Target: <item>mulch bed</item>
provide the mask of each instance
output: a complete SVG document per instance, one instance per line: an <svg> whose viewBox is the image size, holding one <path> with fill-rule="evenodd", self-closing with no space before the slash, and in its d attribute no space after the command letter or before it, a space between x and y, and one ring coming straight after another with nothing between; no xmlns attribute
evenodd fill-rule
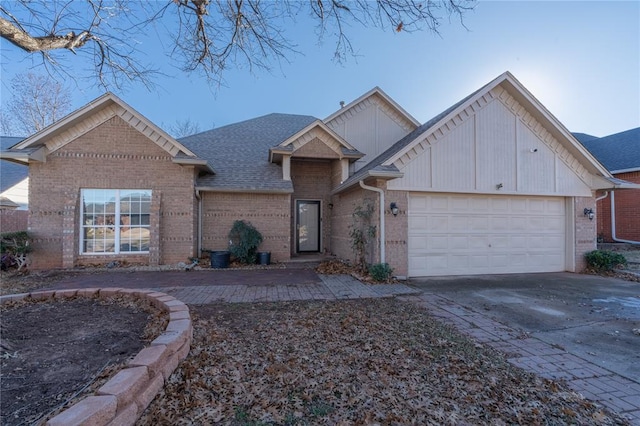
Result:
<svg viewBox="0 0 640 426"><path fill-rule="evenodd" d="M86 396L92 394L120 369L125 362L133 357L165 329L168 317L146 302L120 297L105 299L78 298L51 301L26 301L5 305L0 308L1 321L0 352L1 377L0 386L0 424L5 425L39 424Z"/></svg>

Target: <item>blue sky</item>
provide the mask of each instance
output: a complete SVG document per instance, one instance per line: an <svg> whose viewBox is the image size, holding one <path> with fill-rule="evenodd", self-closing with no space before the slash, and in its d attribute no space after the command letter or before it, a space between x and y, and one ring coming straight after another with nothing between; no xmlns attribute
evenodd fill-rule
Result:
<svg viewBox="0 0 640 426"><path fill-rule="evenodd" d="M330 37L320 46L312 26L302 18L286 35L295 41L303 55L292 55L289 63L276 64L271 72L252 74L247 70L230 70L225 74L226 86L209 89L206 80L195 75L187 75L167 64L162 70L167 76L155 80L159 87L152 93L140 84L116 94L156 124L169 124L189 118L204 130L273 112L307 114L323 118L339 108L339 101L349 102L378 85L418 120L424 122L507 70L513 73L569 130L603 136L640 126L640 1L610 2L572 1L568 2L482 1L465 18L466 29L456 21L443 23L440 36L429 33L398 33L354 26L348 30L358 55L341 65L332 61L334 46ZM28 62L16 48L3 42L1 46L2 83L0 87L2 102L7 99L11 89L7 83L15 73L26 71ZM78 108L103 93L93 86L79 89L74 88L73 107ZM162 58L162 49L152 37L140 47L149 57Z"/></svg>

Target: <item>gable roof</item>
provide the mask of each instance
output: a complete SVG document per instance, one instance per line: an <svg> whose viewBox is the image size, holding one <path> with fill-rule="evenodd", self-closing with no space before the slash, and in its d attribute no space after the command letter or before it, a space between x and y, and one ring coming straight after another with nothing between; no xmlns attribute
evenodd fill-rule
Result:
<svg viewBox="0 0 640 426"><path fill-rule="evenodd" d="M640 127L636 128L600 138L593 137L592 139L579 139L586 148L612 173L619 173L636 171L640 170Z"/></svg>
<svg viewBox="0 0 640 426"><path fill-rule="evenodd" d="M393 110L415 127L419 126L420 122L416 119L397 103L381 89L377 86L372 89L348 104L342 107L323 120L325 124L348 112L356 107L365 100L376 95L389 105Z"/></svg>
<svg viewBox="0 0 640 426"><path fill-rule="evenodd" d="M281 167L269 161L269 149L277 146L316 121L316 117L304 115L280 114L274 113L221 127L179 139L181 143L201 158L206 159L216 172L212 175L206 175L199 177L196 184L198 189L212 189L224 191L289 192L293 192L292 182L283 179Z"/></svg>
<svg viewBox="0 0 640 426"><path fill-rule="evenodd" d="M272 147L269 151L271 161L276 161L284 154L290 154L294 155L299 150L304 149L305 145L314 140L319 139L325 144L327 149L331 151L339 158L348 158L354 161L365 155L361 153L339 135L329 128L325 123L320 120L316 120L311 123L282 142L275 147Z"/></svg>
<svg viewBox="0 0 640 426"><path fill-rule="evenodd" d="M84 106L48 126L9 149L1 152L0 157L25 163L32 161L43 161L47 154L60 148L71 141L88 132L112 117L119 116L126 122L170 154L176 163L198 164L207 168L206 163L198 160L195 154L179 143L172 137L141 114L112 93L108 92Z"/></svg>
<svg viewBox="0 0 640 426"><path fill-rule="evenodd" d="M501 75L417 128L397 142L336 188L333 192L337 193L368 177L376 177L385 178L402 176L400 170L394 165L395 161L431 134L447 123L450 119L490 91L500 85L506 89L513 98L531 112L532 116L545 126L556 139L563 142L563 146L586 167L589 172L607 179L612 178L610 174L573 136L512 74L506 71Z"/></svg>
<svg viewBox="0 0 640 426"><path fill-rule="evenodd" d="M0 194L28 177L28 167L22 164L17 163L4 160L0 162ZM24 139L20 137L16 137L0 136L0 150L6 150Z"/></svg>

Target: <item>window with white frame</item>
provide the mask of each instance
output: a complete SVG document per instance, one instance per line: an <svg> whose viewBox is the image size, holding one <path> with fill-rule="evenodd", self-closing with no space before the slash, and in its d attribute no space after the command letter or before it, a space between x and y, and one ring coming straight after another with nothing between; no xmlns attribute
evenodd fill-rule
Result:
<svg viewBox="0 0 640 426"><path fill-rule="evenodd" d="M81 232L80 251L84 254L115 254L148 252L150 240L150 208L152 191L141 189L81 189L81 196Z"/></svg>

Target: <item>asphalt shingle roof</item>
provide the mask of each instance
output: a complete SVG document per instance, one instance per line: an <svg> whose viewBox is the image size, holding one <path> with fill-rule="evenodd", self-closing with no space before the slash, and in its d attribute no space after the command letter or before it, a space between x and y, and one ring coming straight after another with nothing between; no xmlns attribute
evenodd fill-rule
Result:
<svg viewBox="0 0 640 426"><path fill-rule="evenodd" d="M293 191L292 181L282 180L282 170L280 166L269 161L269 149L279 144L318 119L312 116L275 113L214 129L177 140L200 157L207 160L216 174L199 177L197 186L213 187L226 190Z"/></svg>
<svg viewBox="0 0 640 426"><path fill-rule="evenodd" d="M636 169L640 169L640 127L632 129L600 138L588 139L582 139L574 133L574 135L611 173L619 170Z"/></svg>
<svg viewBox="0 0 640 426"><path fill-rule="evenodd" d="M26 165L22 165L5 160L0 160L0 192L3 192L23 180L28 177L28 168ZM16 137L0 136L0 150L6 150L24 139L21 137Z"/></svg>

